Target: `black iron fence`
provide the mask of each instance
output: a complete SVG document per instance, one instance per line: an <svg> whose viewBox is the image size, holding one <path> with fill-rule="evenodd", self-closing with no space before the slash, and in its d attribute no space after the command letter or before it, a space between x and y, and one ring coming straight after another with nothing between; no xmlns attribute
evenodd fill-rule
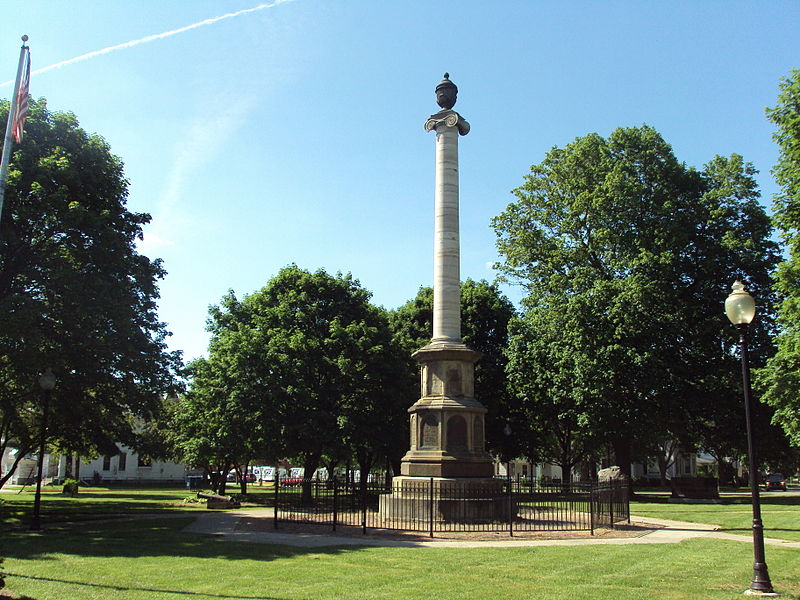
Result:
<svg viewBox="0 0 800 600"><path fill-rule="evenodd" d="M514 532L553 531L589 531L630 521L628 484L618 481L598 482L547 482L529 478L482 480L478 481L407 478L386 479L372 476L367 482L356 482L335 478L324 481L288 479L276 481L274 524L277 529L281 522L298 522L328 525L334 532L338 526L360 527L365 534L368 529L380 529L425 532L432 536L435 532L506 531L512 536Z"/></svg>

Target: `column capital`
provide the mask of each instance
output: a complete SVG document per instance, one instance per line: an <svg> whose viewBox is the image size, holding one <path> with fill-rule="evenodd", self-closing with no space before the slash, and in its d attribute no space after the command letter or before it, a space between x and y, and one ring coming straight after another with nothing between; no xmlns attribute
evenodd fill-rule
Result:
<svg viewBox="0 0 800 600"><path fill-rule="evenodd" d="M429 117L423 126L426 132L438 129L440 126L451 127L457 127L459 134L463 136L468 134L470 130L470 125L460 114L453 110L445 109Z"/></svg>

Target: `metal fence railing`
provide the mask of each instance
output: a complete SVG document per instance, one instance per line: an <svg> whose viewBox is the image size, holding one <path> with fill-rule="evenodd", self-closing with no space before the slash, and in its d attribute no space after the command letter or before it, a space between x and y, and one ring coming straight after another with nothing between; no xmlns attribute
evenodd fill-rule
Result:
<svg viewBox="0 0 800 600"><path fill-rule="evenodd" d="M373 476L363 483L334 478L325 481L311 480L277 480L275 488L274 525L277 529L280 522L299 522L326 525L335 531L338 526L360 527L365 534L368 529L383 529L429 533L431 537L437 532L506 531L512 536L514 532L553 531L591 531L630 520L628 484L618 481L598 482L547 482L529 478L479 480L440 480L433 478L398 478L393 480Z"/></svg>

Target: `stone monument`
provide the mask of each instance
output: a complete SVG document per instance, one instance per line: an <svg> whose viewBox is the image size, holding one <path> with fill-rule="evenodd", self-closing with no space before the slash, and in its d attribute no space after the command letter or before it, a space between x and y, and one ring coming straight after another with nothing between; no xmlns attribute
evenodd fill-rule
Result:
<svg viewBox="0 0 800 600"><path fill-rule="evenodd" d="M410 448L401 461L401 475L393 479L393 493L381 498L381 512L385 513L413 501L411 491L427 484L439 490L461 490L464 496L476 496L467 509L437 502L435 509L440 520L451 520L456 513L462 517L479 519L497 509L490 490L502 485L492 479L494 463L485 449L484 432L484 416L487 410L474 396L474 365L482 355L461 342L458 138L468 133L471 127L462 116L453 110L458 90L447 72L436 88L436 98L441 110L427 119L423 128L436 133L435 184L434 278L433 336L430 342L412 355L421 364L420 399L410 407Z"/></svg>

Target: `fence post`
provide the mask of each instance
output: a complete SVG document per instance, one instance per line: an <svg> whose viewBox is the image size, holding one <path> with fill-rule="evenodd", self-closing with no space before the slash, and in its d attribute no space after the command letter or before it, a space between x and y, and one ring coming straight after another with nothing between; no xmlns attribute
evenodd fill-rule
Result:
<svg viewBox="0 0 800 600"><path fill-rule="evenodd" d="M360 482L361 492L362 523L362 534L366 536L367 529L366 506L366 502L367 486L369 482L369 474L367 474L367 481L363 482Z"/></svg>
<svg viewBox="0 0 800 600"><path fill-rule="evenodd" d="M278 525L279 511L278 507L279 499L279 476L276 471L274 478L274 484L275 488L274 493L274 529L278 529Z"/></svg>
<svg viewBox="0 0 800 600"><path fill-rule="evenodd" d="M434 536L434 516L433 518L434 510L434 481L433 477L430 478L429 493L429 515L430 537L433 538Z"/></svg>
<svg viewBox="0 0 800 600"><path fill-rule="evenodd" d="M334 475L333 482L333 512L332 527L332 531L336 532L337 512L337 501L338 483Z"/></svg>
<svg viewBox="0 0 800 600"><path fill-rule="evenodd" d="M589 495L588 502L589 500L590 523L590 535L594 536L595 520L594 495L595 495L595 483L590 481L589 486Z"/></svg>
<svg viewBox="0 0 800 600"><path fill-rule="evenodd" d="M615 494L616 480L611 478L610 482L609 507L609 513L610 527L613 531L614 527L614 502Z"/></svg>
<svg viewBox="0 0 800 600"><path fill-rule="evenodd" d="M625 499L626 514L627 518L627 523L630 524L630 491L631 493L630 485L630 481L627 481L625 485L624 495Z"/></svg>
<svg viewBox="0 0 800 600"><path fill-rule="evenodd" d="M514 519L513 502L513 483L510 478L508 481L508 508L509 530L509 536L513 538L513 523Z"/></svg>

